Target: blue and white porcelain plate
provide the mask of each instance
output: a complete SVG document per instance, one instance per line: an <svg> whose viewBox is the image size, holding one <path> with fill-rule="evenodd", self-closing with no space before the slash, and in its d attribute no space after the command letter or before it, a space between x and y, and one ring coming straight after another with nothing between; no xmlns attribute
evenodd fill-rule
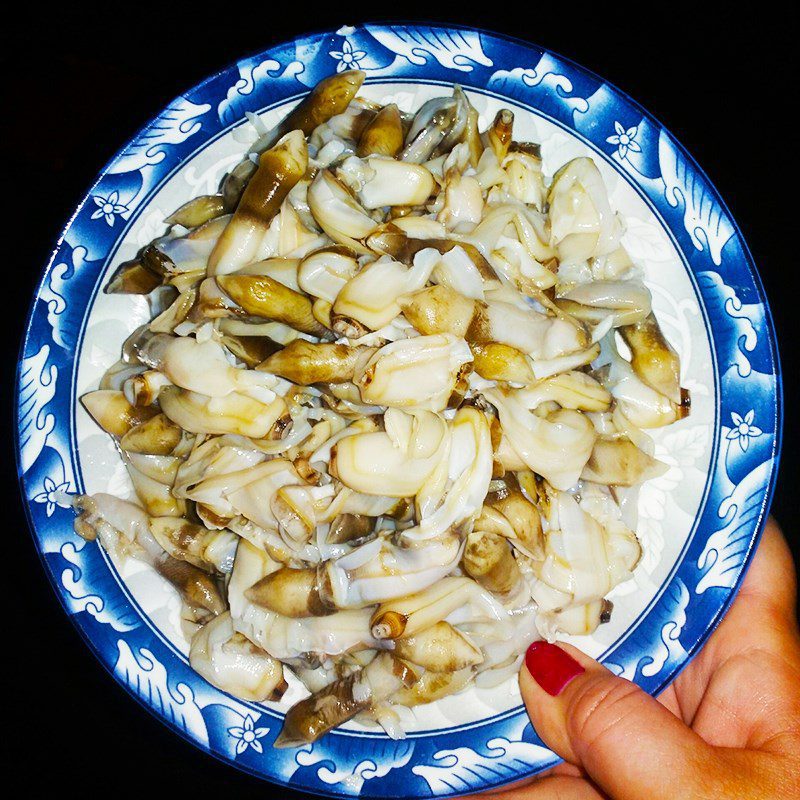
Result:
<svg viewBox="0 0 800 800"><path fill-rule="evenodd" d="M639 535L645 554L633 580L615 589L613 622L574 643L653 694L659 692L696 653L729 605L752 553L767 511L777 466L781 419L780 381L774 333L763 291L741 233L708 179L666 129L619 90L565 59L526 43L475 30L449 27L366 25L299 38L243 60L178 97L109 163L69 222L36 293L25 336L18 381L19 472L35 541L61 602L97 656L125 688L167 725L202 749L258 777L322 795L376 797L447 797L490 788L531 775L558 761L535 735L521 705L515 677L422 707L407 720L408 737L400 742L352 723L299 750L273 750L284 711L297 697L294 687L282 703L248 704L217 690L189 668L176 595L147 566L132 560L119 572L97 546L74 535L67 494L104 491L127 497L132 489L112 441L93 424L77 401L117 358L124 338L151 316L144 297L102 294L101 288L117 265L166 229L163 218L188 197L213 191L254 135L244 112L258 113L268 127L319 80L335 71L356 66L367 73L364 95L409 110L458 82L487 123L502 105L516 111L515 137L540 142L546 175L574 156L589 155L598 163L612 201L628 223L623 245L644 269L659 320L682 357L682 384L692 391L692 416L655 434L656 455L671 468L641 491Z"/></svg>

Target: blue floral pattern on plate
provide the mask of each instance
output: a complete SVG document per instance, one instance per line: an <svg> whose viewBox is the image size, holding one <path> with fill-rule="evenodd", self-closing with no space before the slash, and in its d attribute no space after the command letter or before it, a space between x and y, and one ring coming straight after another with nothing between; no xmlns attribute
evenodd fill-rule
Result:
<svg viewBox="0 0 800 800"><path fill-rule="evenodd" d="M367 81L452 82L504 97L558 123L595 147L645 197L672 237L695 279L714 353L717 418L708 489L683 553L653 602L629 632L604 654L605 664L654 693L661 690L698 650L732 599L762 528L776 473L781 425L780 376L773 328L761 285L740 232L710 182L671 135L651 116L613 86L563 58L526 43L471 29L414 25L364 25L299 38L238 62L176 99L109 163L67 226L34 298L18 373L17 399L19 472L34 539L62 603L96 655L128 691L170 727L206 751L262 778L319 794L370 797L446 797L486 789L533 774L557 762L534 733L521 707L480 722L393 741L382 735L339 731L298 750L273 750L282 715L265 707L241 702L213 688L190 669L184 657L164 642L120 583L99 549L73 535L69 495L82 490L74 427L74 383L88 303L129 221L141 214L152 194L186 158L238 122L246 111L254 112L299 95L328 74L357 66L367 72Z"/></svg>

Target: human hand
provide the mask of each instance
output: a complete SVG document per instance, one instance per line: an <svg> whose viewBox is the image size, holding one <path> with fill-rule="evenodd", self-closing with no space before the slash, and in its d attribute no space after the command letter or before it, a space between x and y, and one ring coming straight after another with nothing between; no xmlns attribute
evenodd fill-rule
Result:
<svg viewBox="0 0 800 800"><path fill-rule="evenodd" d="M800 639L795 612L796 577L789 549L776 523L770 519L745 580L726 616L700 652L669 687L655 700L629 681L616 676L572 646L536 643L529 650L519 678L522 695L536 732L565 762L529 784L486 794L494 800L587 800L608 797L618 800L654 800L680 798L749 798L794 797L800 785Z"/></svg>

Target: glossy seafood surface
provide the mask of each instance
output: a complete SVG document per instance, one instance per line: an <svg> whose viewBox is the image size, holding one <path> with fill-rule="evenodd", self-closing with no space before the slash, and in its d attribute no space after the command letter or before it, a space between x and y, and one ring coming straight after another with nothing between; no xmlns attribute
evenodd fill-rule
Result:
<svg viewBox="0 0 800 800"><path fill-rule="evenodd" d="M126 341L119 361L80 402L122 454L138 503L103 494L77 497L75 531L106 549L113 560L139 559L178 591L192 667L213 685L247 702L279 701L292 675L309 693L289 709L277 747L301 747L352 719L402 737L397 710L424 705L515 670L531 640L590 634L611 616L610 591L630 578L642 556L635 512L638 486L665 472L646 430L672 424L690 413L690 396L681 385L680 354L660 328L641 269L620 244L626 221L612 207L600 173L591 158L573 158L546 178L536 143L516 141L511 109L482 122L460 86L409 113L358 96L365 74L353 69L325 79L271 130L264 132L224 179L217 194L188 198L166 221L171 230L118 269L104 290L148 297L153 318Z"/></svg>

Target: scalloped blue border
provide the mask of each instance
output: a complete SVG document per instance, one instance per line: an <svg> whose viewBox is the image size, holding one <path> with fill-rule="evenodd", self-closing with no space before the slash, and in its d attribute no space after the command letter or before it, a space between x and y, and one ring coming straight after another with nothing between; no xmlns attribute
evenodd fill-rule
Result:
<svg viewBox="0 0 800 800"><path fill-rule="evenodd" d="M556 121L593 145L634 186L663 220L691 272L709 323L719 390L709 490L681 560L640 623L608 651L603 662L655 694L662 689L699 649L730 603L759 536L773 490L779 452L782 417L780 374L773 326L763 290L741 233L708 179L665 128L624 93L569 60L512 38L456 26L368 24L349 29L311 34L246 58L214 75L175 100L108 163L66 226L35 295L23 341L17 384L18 470L30 526L38 549L61 602L91 649L126 689L161 720L206 751L254 775L318 794L376 797L449 796L486 789L533 774L558 760L541 745L522 711L506 713L487 722L393 742L382 736L338 732L301 751L273 751L278 715L219 692L192 672L183 658L147 624L98 548L81 542L71 531L71 512L59 506L46 491L60 484L73 493L82 483L72 438L74 365L86 316L111 253L149 197L184 159L241 119L244 110L256 111L300 94L338 66L333 52L364 53L358 64L372 81L441 81L502 95ZM112 215L112 225L91 216L99 206L89 200L114 194L125 210ZM733 436L732 413L745 417L751 409L758 436ZM619 132L614 123L633 133L639 151L606 141ZM237 733L249 725L259 735L247 742Z"/></svg>

